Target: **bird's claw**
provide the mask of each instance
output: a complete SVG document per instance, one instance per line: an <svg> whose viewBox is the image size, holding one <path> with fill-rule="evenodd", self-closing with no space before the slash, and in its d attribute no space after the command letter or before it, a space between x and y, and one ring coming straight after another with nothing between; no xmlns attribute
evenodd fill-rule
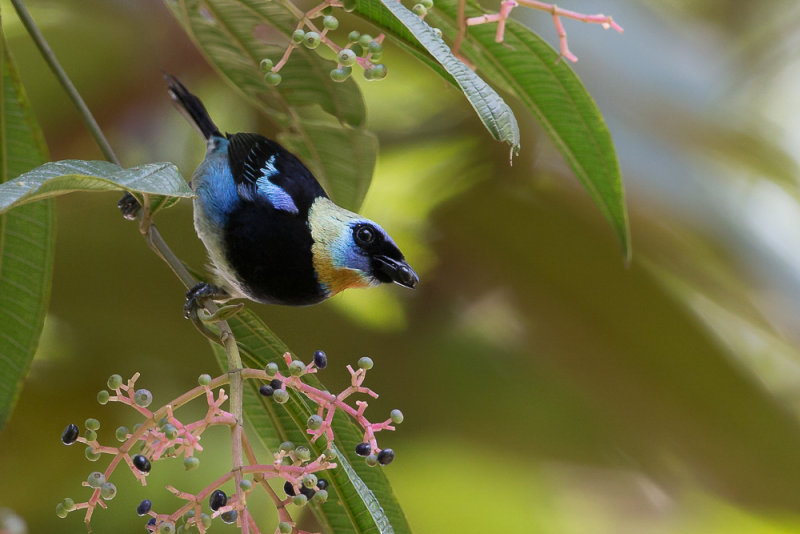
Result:
<svg viewBox="0 0 800 534"><path fill-rule="evenodd" d="M129 220L135 220L141 207L137 199L130 193L126 192L118 202L117 207L121 212L124 219Z"/></svg>
<svg viewBox="0 0 800 534"><path fill-rule="evenodd" d="M186 301L184 305L184 317L188 319L195 315L199 307L201 307L204 301L209 298L214 299L227 298L227 293L220 288L211 284L204 282L200 282L189 290L186 294Z"/></svg>

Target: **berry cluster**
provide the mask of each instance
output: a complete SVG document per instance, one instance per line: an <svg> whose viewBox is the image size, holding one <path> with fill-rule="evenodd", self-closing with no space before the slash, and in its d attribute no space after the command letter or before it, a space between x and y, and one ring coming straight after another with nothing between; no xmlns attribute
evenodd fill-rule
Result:
<svg viewBox="0 0 800 534"><path fill-rule="evenodd" d="M277 363L269 363L264 370L242 369L242 378L263 381L258 392L280 404L287 403L292 389L318 404L318 413L308 417L307 430L312 442L325 435L328 449L315 458L308 446L283 442L269 464L259 463L245 434L241 435L240 451L247 460L246 465L223 474L198 493L183 492L170 485L166 489L186 503L171 513L156 513L149 499L143 500L136 509L137 515L150 517L146 525L147 531L169 534L195 529L204 534L217 517L224 523L239 525L244 532L260 533L247 508L247 497L258 485L269 495L278 510L280 520L276 533L300 533L286 508L289 504L303 506L310 501L323 503L328 497L328 480L320 476L320 472L337 467L332 421L335 410L341 410L353 417L364 430L364 442L355 446L356 453L365 457L368 465L387 465L395 458L392 449L378 449L374 433L380 430L395 430L391 423L398 424L404 419L400 410L393 410L389 419L381 423L371 423L363 416L368 403L357 400L355 409L343 402L352 394L361 392L376 398L376 393L362 385L367 371L374 365L370 358L360 358L357 371L347 365L352 384L337 396L308 385L301 378L328 366L325 352L317 351L308 365L286 353L284 357L287 368L286 374L280 373ZM199 468L200 461L196 454L204 449L200 443L203 432L211 426L224 425L233 428L236 424L235 418L221 407L229 398L221 387L229 380L227 374L214 378L206 374L198 378L199 385L154 411L148 409L153 400L152 392L135 386L139 376L138 372L126 382L118 375L112 375L107 382L108 390L99 391L97 399L99 403L118 402L130 406L144 416L144 421L130 428L121 426L114 432L120 446L101 445L96 438L101 423L95 418L86 419L83 436L76 424L67 425L60 438L64 444L83 443L87 460L96 461L104 454L111 455L107 469L90 473L82 485L91 488L92 494L87 501L77 503L69 497L56 506L58 517L66 517L70 511L85 510L84 521L88 524L96 507L107 508L106 502L116 497L117 487L109 480L119 464L125 464L144 487L155 462L169 458L182 458L186 470ZM174 416L174 411L194 399L203 397L208 407L203 418L186 424ZM266 481L277 478L284 481L285 498L280 497ZM230 483L235 487L229 495L222 487Z"/></svg>

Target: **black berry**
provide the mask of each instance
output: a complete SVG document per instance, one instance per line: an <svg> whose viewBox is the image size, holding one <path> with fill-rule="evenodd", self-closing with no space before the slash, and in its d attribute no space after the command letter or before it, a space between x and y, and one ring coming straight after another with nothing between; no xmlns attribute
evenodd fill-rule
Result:
<svg viewBox="0 0 800 534"><path fill-rule="evenodd" d="M147 523L146 526L146 530L149 532L155 532L156 518L152 517Z"/></svg>
<svg viewBox="0 0 800 534"><path fill-rule="evenodd" d="M221 507L225 506L227 502L227 495L220 489L213 491L209 498L209 506L211 510L215 511Z"/></svg>
<svg viewBox="0 0 800 534"><path fill-rule="evenodd" d="M269 397L273 395L274 391L274 390L271 386L264 384L265 385L261 385L259 389L259 393L264 396Z"/></svg>
<svg viewBox="0 0 800 534"><path fill-rule="evenodd" d="M327 357L325 352L319 350L314 353L314 362L315 366L319 369L324 369L327 365Z"/></svg>
<svg viewBox="0 0 800 534"><path fill-rule="evenodd" d="M306 486L301 486L300 491L300 493L306 496L308 500L312 499L316 492L314 489L305 487Z"/></svg>
<svg viewBox="0 0 800 534"><path fill-rule="evenodd" d="M294 496L296 493L292 484L288 481L286 481L284 485L284 491L287 495L288 496Z"/></svg>
<svg viewBox="0 0 800 534"><path fill-rule="evenodd" d="M379 452L377 456L378 462L382 465L387 465L394 460L395 454L392 449L384 449Z"/></svg>
<svg viewBox="0 0 800 534"><path fill-rule="evenodd" d="M141 455L135 455L132 459L134 466L140 471L144 473L150 472L151 468L151 464L149 460L145 456Z"/></svg>
<svg viewBox="0 0 800 534"><path fill-rule="evenodd" d="M138 506L136 510L138 515L141 516L145 515L151 510L152 504L150 500L144 499Z"/></svg>
<svg viewBox="0 0 800 534"><path fill-rule="evenodd" d="M270 383L269 385L275 390L282 389L282 382L278 379L273 379Z"/></svg>
<svg viewBox="0 0 800 534"><path fill-rule="evenodd" d="M357 455L364 457L368 456L371 451L370 443L364 442L359 444L355 447L355 451Z"/></svg>
<svg viewBox="0 0 800 534"><path fill-rule="evenodd" d="M76 441L79 435L79 429L77 425L73 424L69 424L62 433L61 440L66 445L70 445Z"/></svg>
<svg viewBox="0 0 800 534"><path fill-rule="evenodd" d="M323 478L319 478L316 487L320 490L326 490L328 486L328 484L327 480Z"/></svg>

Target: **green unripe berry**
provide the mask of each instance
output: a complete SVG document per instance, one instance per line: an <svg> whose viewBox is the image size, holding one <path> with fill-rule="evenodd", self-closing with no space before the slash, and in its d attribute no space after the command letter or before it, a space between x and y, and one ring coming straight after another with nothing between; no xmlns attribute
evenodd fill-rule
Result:
<svg viewBox="0 0 800 534"><path fill-rule="evenodd" d="M293 360L288 367L289 373L293 376L301 376L305 373L306 369L306 365L302 361L298 360Z"/></svg>
<svg viewBox="0 0 800 534"><path fill-rule="evenodd" d="M345 48L340 51L337 56L338 63L344 66L350 66L356 63L357 59L357 55L353 50Z"/></svg>
<svg viewBox="0 0 800 534"><path fill-rule="evenodd" d="M398 409L393 409L390 413L390 417L393 423L398 424L402 423L404 419L404 416L402 412Z"/></svg>
<svg viewBox="0 0 800 534"><path fill-rule="evenodd" d="M420 0L420 2L419 3L427 10L431 10L429 9L433 8L434 4L433 0Z"/></svg>
<svg viewBox="0 0 800 534"><path fill-rule="evenodd" d="M277 364L273 362L271 362L266 365L265 370L266 374L270 377L274 377L278 372L279 369Z"/></svg>
<svg viewBox="0 0 800 534"><path fill-rule="evenodd" d="M344 11L348 12L352 12L356 9L357 5L357 0L342 0L343 7Z"/></svg>
<svg viewBox="0 0 800 534"><path fill-rule="evenodd" d="M351 50L359 57L363 57L365 54L365 48L360 45L359 43L354 43L350 49Z"/></svg>
<svg viewBox="0 0 800 534"><path fill-rule="evenodd" d="M281 82L282 78L280 74L272 71L265 74L265 81L270 85L277 86Z"/></svg>
<svg viewBox="0 0 800 534"><path fill-rule="evenodd" d="M369 58L370 63L374 64L378 64L381 62L382 58L382 53L377 53L379 54L371 54Z"/></svg>
<svg viewBox="0 0 800 534"><path fill-rule="evenodd" d="M118 374L112 374L107 381L107 385L109 389L116 390L121 386L123 381L122 377Z"/></svg>
<svg viewBox="0 0 800 534"><path fill-rule="evenodd" d="M297 458L303 461L307 461L311 458L310 450L305 446L299 446L295 448L294 454Z"/></svg>
<svg viewBox="0 0 800 534"><path fill-rule="evenodd" d="M335 82L342 82L346 81L349 76L345 70L336 68L330 71L330 75L331 79Z"/></svg>
<svg viewBox="0 0 800 534"><path fill-rule="evenodd" d="M240 489L245 492L252 490L253 484L251 480L247 479L242 479L239 484Z"/></svg>
<svg viewBox="0 0 800 534"><path fill-rule="evenodd" d="M292 41L297 44L300 44L304 39L305 35L305 31L301 29L298 29L293 32L292 37Z"/></svg>
<svg viewBox="0 0 800 534"><path fill-rule="evenodd" d="M412 12L418 16L420 17L424 17L427 13L427 9L420 3L416 4L412 7Z"/></svg>
<svg viewBox="0 0 800 534"><path fill-rule="evenodd" d="M101 497L105 500L112 500L116 496L117 492L117 488L112 482L106 482L100 486L100 493Z"/></svg>
<svg viewBox="0 0 800 534"><path fill-rule="evenodd" d="M201 515L200 521L203 526L207 529L209 528L212 522L212 519L210 515L203 513Z"/></svg>
<svg viewBox="0 0 800 534"><path fill-rule="evenodd" d="M281 443L279 447L279 450L287 452L289 452L295 449L295 445L294 443L290 441L286 441L286 442Z"/></svg>
<svg viewBox="0 0 800 534"><path fill-rule="evenodd" d="M87 429L95 431L99 429L100 427L100 422L96 419L92 418L88 418L85 422L85 425Z"/></svg>
<svg viewBox="0 0 800 534"><path fill-rule="evenodd" d="M326 502L327 498L328 498L328 494L327 490L322 489L318 490L317 490L312 500L322 503Z"/></svg>
<svg viewBox="0 0 800 534"><path fill-rule="evenodd" d="M315 487L317 483L318 479L316 475L312 473L308 474L306 474L303 479L303 485L307 488L311 488L309 489L315 488Z"/></svg>
<svg viewBox="0 0 800 534"><path fill-rule="evenodd" d="M193 457L186 457L183 462L185 470L189 471L197 468L200 464L199 458L191 456Z"/></svg>
<svg viewBox="0 0 800 534"><path fill-rule="evenodd" d="M320 428L323 424L323 420L321 416L314 414L308 418L307 423L307 427L312 430L316 430Z"/></svg>
<svg viewBox="0 0 800 534"><path fill-rule="evenodd" d="M175 534L176 530L175 526L173 523L169 522L163 522L159 527L159 531L158 529L159 534Z"/></svg>
<svg viewBox="0 0 800 534"><path fill-rule="evenodd" d="M302 494L299 494L294 496L292 500L293 504L300 507L304 506L307 502L308 500L306 496Z"/></svg>
<svg viewBox="0 0 800 534"><path fill-rule="evenodd" d="M99 460L101 453L97 452L91 447L86 447L86 448L84 452L85 456L88 460L93 462Z"/></svg>
<svg viewBox="0 0 800 534"><path fill-rule="evenodd" d="M369 42L367 46L368 52L372 54L378 54L382 52L382 45L379 41L374 40L370 42Z"/></svg>
<svg viewBox="0 0 800 534"><path fill-rule="evenodd" d="M433 31L437 37L441 39L443 34L442 35L442 30L439 28L433 28Z"/></svg>
<svg viewBox="0 0 800 534"><path fill-rule="evenodd" d="M110 393L106 390L100 390L97 394L97 402L102 405L103 405L107 404L110 398Z"/></svg>
<svg viewBox="0 0 800 534"><path fill-rule="evenodd" d="M153 399L152 394L149 390L145 389L138 389L134 394L134 401L138 406L142 407L146 407L151 404Z"/></svg>
<svg viewBox="0 0 800 534"><path fill-rule="evenodd" d="M116 429L115 434L115 438L120 442L125 442L129 433L129 432L128 428L124 426L121 426Z"/></svg>
<svg viewBox="0 0 800 534"><path fill-rule="evenodd" d="M64 507L67 511L72 511L75 507L75 503L73 499L69 498L65 498L62 503Z"/></svg>
<svg viewBox="0 0 800 534"><path fill-rule="evenodd" d="M87 441L95 441L97 438L97 433L93 430L86 430L84 436Z"/></svg>
<svg viewBox="0 0 800 534"><path fill-rule="evenodd" d="M377 455L373 454L369 454L365 459L365 462L367 466L372 467L376 467L374 466L378 465L378 460Z"/></svg>
<svg viewBox="0 0 800 534"><path fill-rule="evenodd" d="M336 460L338 456L335 450L328 448L323 453L326 459L330 461Z"/></svg>
<svg viewBox="0 0 800 534"><path fill-rule="evenodd" d="M290 523L286 522L280 522L278 525L278 529L281 534L291 534L292 530L292 526Z"/></svg>
<svg viewBox="0 0 800 534"><path fill-rule="evenodd" d="M87 478L87 482L90 487L94 488L98 488L102 486L106 481L104 474L100 472L92 472Z"/></svg>
<svg viewBox="0 0 800 534"><path fill-rule="evenodd" d="M289 399L289 394L285 389L280 389L275 391L272 397L274 401L278 403L278 404L282 404L286 403Z"/></svg>
<svg viewBox="0 0 800 534"><path fill-rule="evenodd" d="M206 386L210 385L212 381L212 377L208 374L201 374L198 378L198 384L202 386Z"/></svg>
<svg viewBox="0 0 800 534"><path fill-rule="evenodd" d="M58 503L56 506L56 515L60 518L66 518L68 514L68 512L65 508L63 504L64 503Z"/></svg>
<svg viewBox="0 0 800 534"><path fill-rule="evenodd" d="M358 360L358 367L361 369L368 370L373 368L374 364L373 360L366 355ZM380 65L378 65L368 70L373 72L373 76L375 76L375 71L379 70ZM383 67L385 77L385 66L384 69Z"/></svg>
<svg viewBox="0 0 800 534"><path fill-rule="evenodd" d="M266 72L267 71L271 70L273 67L273 62L271 59L265 58L260 61L260 66L262 70Z"/></svg>
<svg viewBox="0 0 800 534"><path fill-rule="evenodd" d="M183 514L182 519L185 522L192 518L196 516L195 510L189 510Z"/></svg>
<svg viewBox="0 0 800 534"><path fill-rule="evenodd" d="M323 25L326 29L331 30L336 30L339 25L339 21L335 16L331 15L326 15L323 20Z"/></svg>
<svg viewBox="0 0 800 534"><path fill-rule="evenodd" d="M359 43L361 46L366 48L373 39L372 35L366 34L362 34L359 39Z"/></svg>
<svg viewBox="0 0 800 534"><path fill-rule="evenodd" d="M320 35L316 32L307 32L304 36L302 41L305 46L310 49L314 49L318 47L321 41Z"/></svg>
<svg viewBox="0 0 800 534"><path fill-rule="evenodd" d="M172 440L178 437L178 430L175 426L171 424L164 425L163 431L167 439Z"/></svg>
<svg viewBox="0 0 800 534"><path fill-rule="evenodd" d="M360 32L355 30L352 30L348 35L348 42L350 43L354 43L358 42L361 36Z"/></svg>

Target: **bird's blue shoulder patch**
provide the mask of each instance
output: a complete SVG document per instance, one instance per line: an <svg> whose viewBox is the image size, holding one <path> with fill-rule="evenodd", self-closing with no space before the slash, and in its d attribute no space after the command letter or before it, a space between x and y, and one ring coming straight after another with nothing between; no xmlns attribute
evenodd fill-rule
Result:
<svg viewBox="0 0 800 534"><path fill-rule="evenodd" d="M275 166L276 155L272 154L260 170L261 174L256 180L256 190L258 194L264 198L276 209L296 214L298 213L298 209L290 195L282 188L271 181L271 178L276 176L280 173Z"/></svg>

